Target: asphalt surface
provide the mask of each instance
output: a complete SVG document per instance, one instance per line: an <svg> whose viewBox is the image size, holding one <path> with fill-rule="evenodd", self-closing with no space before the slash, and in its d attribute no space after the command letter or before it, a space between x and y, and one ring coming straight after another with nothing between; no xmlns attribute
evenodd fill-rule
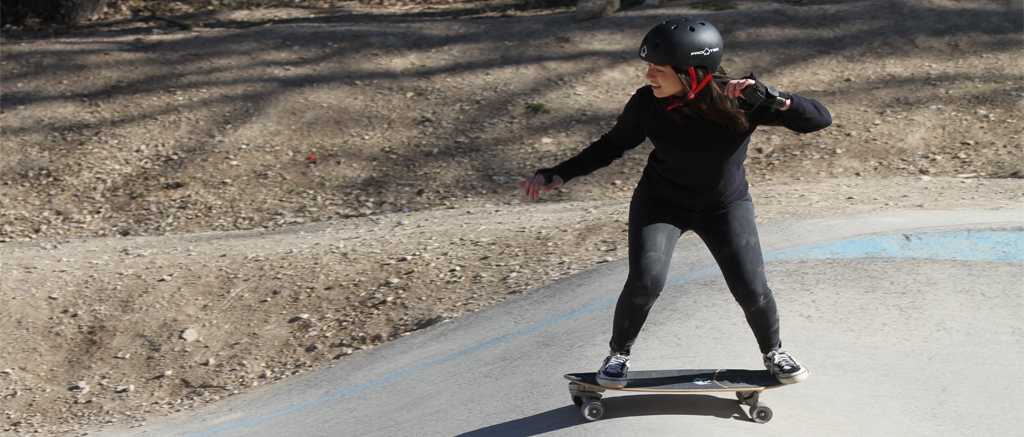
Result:
<svg viewBox="0 0 1024 437"><path fill-rule="evenodd" d="M570 399L563 373L596 371L606 353L614 303L626 274L626 259L605 264L464 317L426 329L340 361L335 365L184 413L150 421L147 425L106 435L183 436L533 436L691 435L708 436L851 436L880 435L925 436L1018 435L1024 427L1024 373L1024 211L931 211L876 213L797 219L759 225L769 282L779 306L785 348L812 371L806 382L763 392L761 398L775 413L767 424L754 423L732 393L666 394L605 393L603 420L588 423ZM758 348L708 251L699 239L685 236L677 246L669 282L633 350L631 369L728 368L762 369Z"/></svg>

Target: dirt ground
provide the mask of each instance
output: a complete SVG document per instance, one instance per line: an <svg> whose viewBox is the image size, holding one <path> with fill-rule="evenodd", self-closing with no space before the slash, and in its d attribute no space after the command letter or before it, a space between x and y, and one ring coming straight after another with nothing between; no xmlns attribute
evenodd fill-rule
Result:
<svg viewBox="0 0 1024 437"><path fill-rule="evenodd" d="M286 378L625 256L628 199L650 149L646 143L610 166L529 203L516 186L523 178L573 155L608 129L632 92L646 82L635 52L641 36L656 23L674 16L701 15L721 29L726 39L724 66L738 77L752 71L769 86L820 100L833 113L834 126L806 136L768 127L755 134L746 165L759 220L894 210L1024 209L1022 130L1024 15L1019 1L906 0L734 1L736 9L712 12L686 0L626 9L606 18L578 23L570 9L504 10L481 2L436 6L371 6L348 2L334 9L271 9L197 12L175 18L202 25L187 31L155 21L72 32L5 30L0 41L0 207L0 333L0 429L6 434L82 435L107 429L131 427Z"/></svg>

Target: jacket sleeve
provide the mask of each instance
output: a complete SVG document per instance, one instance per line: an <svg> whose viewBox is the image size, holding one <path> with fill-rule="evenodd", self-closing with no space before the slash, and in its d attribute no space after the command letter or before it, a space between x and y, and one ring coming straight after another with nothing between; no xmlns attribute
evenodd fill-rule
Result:
<svg viewBox="0 0 1024 437"><path fill-rule="evenodd" d="M646 139L643 127L642 109L643 104L641 95L642 91L638 91L629 101L617 119L616 125L599 139L573 157L550 169L545 169L537 172L551 171L559 176L566 182L576 177L586 175L609 165L615 160L622 157L625 152L638 146Z"/></svg>
<svg viewBox="0 0 1024 437"><path fill-rule="evenodd" d="M768 108L762 106L757 108L758 111L765 111L758 124L764 125L785 127L797 133L809 133L823 129L831 125L832 121L830 113L822 104L815 100L792 94L790 106L786 111Z"/></svg>

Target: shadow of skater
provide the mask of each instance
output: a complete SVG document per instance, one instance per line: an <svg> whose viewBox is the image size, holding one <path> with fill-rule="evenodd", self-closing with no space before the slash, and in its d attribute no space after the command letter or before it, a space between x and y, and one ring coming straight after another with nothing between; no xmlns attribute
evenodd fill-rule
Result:
<svg viewBox="0 0 1024 437"><path fill-rule="evenodd" d="M750 421L742 406L734 399L709 395L676 394L672 395L629 395L602 398L605 408L604 421L624 417L672 415L712 416L724 419L732 419ZM459 437L522 437L533 436L577 426L585 426L589 423L581 416L580 409L571 404L567 406L460 434Z"/></svg>

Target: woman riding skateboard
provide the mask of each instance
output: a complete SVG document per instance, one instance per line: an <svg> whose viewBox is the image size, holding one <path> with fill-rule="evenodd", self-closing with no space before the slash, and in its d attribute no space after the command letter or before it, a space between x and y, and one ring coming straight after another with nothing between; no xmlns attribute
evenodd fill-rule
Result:
<svg viewBox="0 0 1024 437"><path fill-rule="evenodd" d="M732 295L742 308L757 341L766 368L785 384L800 382L807 377L807 370L781 348L778 311L766 279L753 208L743 165L750 138L757 126L781 126L798 133L814 132L832 124L829 111L817 101L769 88L752 76L731 80L720 67L724 43L718 29L703 19L688 17L665 21L649 31L640 45L639 57L648 63L646 78L651 84L638 89L627 103L613 128L577 155L551 168L542 169L519 185L531 200L573 179L606 166L647 139L655 145L631 200L628 225L629 273L615 309L609 357L605 358L597 377L601 386L622 387L626 383L630 351L656 299L664 288L675 244L682 233L692 229L704 242L720 267Z"/></svg>

